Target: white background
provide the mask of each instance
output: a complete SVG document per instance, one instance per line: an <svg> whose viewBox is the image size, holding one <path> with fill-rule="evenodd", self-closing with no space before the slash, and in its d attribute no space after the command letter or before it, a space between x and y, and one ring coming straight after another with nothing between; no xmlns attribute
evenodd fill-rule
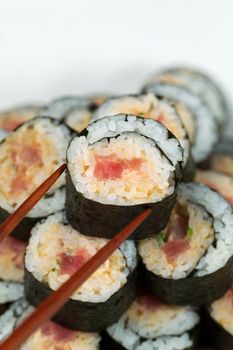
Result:
<svg viewBox="0 0 233 350"><path fill-rule="evenodd" d="M201 67L213 74L224 87L229 96L233 98L233 0L81 0L0 0L0 108L5 108L20 103L34 101L46 101L57 95L74 93L79 94L101 92L123 93L137 91L152 71L165 64L186 63Z"/></svg>

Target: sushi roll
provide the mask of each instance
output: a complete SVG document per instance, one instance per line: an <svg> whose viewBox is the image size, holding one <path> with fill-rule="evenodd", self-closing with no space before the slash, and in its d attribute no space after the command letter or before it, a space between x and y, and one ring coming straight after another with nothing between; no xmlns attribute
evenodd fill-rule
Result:
<svg viewBox="0 0 233 350"><path fill-rule="evenodd" d="M49 104L47 108L42 111L41 116L48 115L52 118L57 119L61 121L74 132L79 134L81 131L87 127L91 119L93 111L97 108L97 106L94 101L90 100L89 98L73 96L64 96L66 97L61 97L54 100Z"/></svg>
<svg viewBox="0 0 233 350"><path fill-rule="evenodd" d="M206 170L198 170L196 173L195 182L204 184L205 185L220 193L233 207L233 177L216 171Z"/></svg>
<svg viewBox="0 0 233 350"><path fill-rule="evenodd" d="M120 115L103 118L92 123L82 135L73 139L68 149L67 156L68 165L67 182L66 211L68 220L73 227L83 234L98 237L111 238L145 208L152 207L152 214L134 233L130 238L143 238L153 235L165 227L169 219L171 211L175 202L177 184L180 178L183 155L182 149L177 139L161 124L153 120L134 116L120 114Z"/></svg>
<svg viewBox="0 0 233 350"><path fill-rule="evenodd" d="M8 133L14 130L18 127L25 122L34 118L39 114L42 108L42 106L38 106L34 105L35 106L22 106L15 108L11 110L0 112L0 141L5 138Z"/></svg>
<svg viewBox="0 0 233 350"><path fill-rule="evenodd" d="M171 79L163 79L163 75L158 74L153 82L147 85L142 89L143 93L153 93L158 96L162 96L183 103L191 113L193 119L191 125L189 119L186 122L192 130L195 136L195 142L193 148L193 155L196 162L200 162L208 158L212 151L218 140L219 134L218 124L213 112L206 101L202 99L202 97L191 89L187 85L172 77Z"/></svg>
<svg viewBox="0 0 233 350"><path fill-rule="evenodd" d="M42 350L46 349L51 350L98 350L100 349L99 345L101 338L98 333L86 333L75 330L71 330L51 321L47 321L28 338L17 350ZM33 307L24 299L22 299L13 304L10 308L4 315L0 316L0 342L10 335L19 324L33 311Z"/></svg>
<svg viewBox="0 0 233 350"><path fill-rule="evenodd" d="M7 237L0 245L0 314L6 311L11 303L23 297L24 293L23 281L24 279L24 258L26 246L24 242L18 240L12 237Z"/></svg>
<svg viewBox="0 0 233 350"><path fill-rule="evenodd" d="M178 85L186 88L203 100L208 107L212 111L213 115L217 122L219 127L222 128L226 123L229 117L229 108L227 100L223 92L218 85L212 78L201 71L185 67L175 67L166 69L160 72L151 79L148 84L151 85L155 83L161 83Z"/></svg>
<svg viewBox="0 0 233 350"><path fill-rule="evenodd" d="M159 100L154 94L147 94L143 95L129 95L112 98L103 103L93 114L92 120L96 120L106 116L115 115L121 113L132 114L141 116L145 118L150 118L163 124L170 132L174 134L179 141L184 151L184 163L183 178L188 181L192 181L194 174L194 164L191 153L191 147L187 133L180 117L181 109L176 102L172 102L163 98Z"/></svg>
<svg viewBox="0 0 233 350"><path fill-rule="evenodd" d="M178 196L177 201L170 220L166 228L153 238L142 240L138 243L138 251L142 261L144 272L150 289L165 303L183 305L203 305L209 303L222 296L231 285L233 281L233 214L231 205L219 194L215 192L203 185L191 183L187 184L179 184Z"/></svg>
<svg viewBox="0 0 233 350"><path fill-rule="evenodd" d="M96 333L86 333L69 329L49 320L39 328L36 332L31 335L25 343L20 346L19 350L46 350L44 349L53 350L99 350L100 336Z"/></svg>
<svg viewBox="0 0 233 350"><path fill-rule="evenodd" d="M213 153L204 166L205 168L220 172L233 177L233 141L229 140L223 140L218 144Z"/></svg>
<svg viewBox="0 0 233 350"><path fill-rule="evenodd" d="M0 343L8 337L14 330L18 325L33 309L26 300L23 297L11 304L7 311L4 312L0 317Z"/></svg>
<svg viewBox="0 0 233 350"><path fill-rule="evenodd" d="M197 328L199 321L199 316L194 308L187 306L184 307L162 304L154 295L148 294L143 294L138 297L118 322L107 329L107 339L104 341L108 343L106 349L127 350L173 350L196 349L197 333Z"/></svg>
<svg viewBox="0 0 233 350"><path fill-rule="evenodd" d="M59 122L50 118L36 118L24 124L9 134L7 138L0 143L0 186L1 190L0 195L0 221L5 220L35 189L64 162L67 148L71 138L69 130L63 125L59 124ZM59 179L45 196L30 212L13 232L14 236L23 240L27 239L31 229L39 219L53 213L63 209L65 198L65 174Z"/></svg>
<svg viewBox="0 0 233 350"><path fill-rule="evenodd" d="M78 270L107 243L108 240L84 236L70 226L67 222L64 213L58 213L37 224L33 229L27 250L25 260L25 269L26 273L25 282L25 291L27 300L33 305L36 306L50 294L52 290L56 290ZM112 255L72 296L68 302L58 313L54 319L59 323L71 329L78 329L82 331L92 332L101 331L118 320L118 319L134 300L136 285L136 275L137 255L135 243L132 241L126 241Z"/></svg>
<svg viewBox="0 0 233 350"><path fill-rule="evenodd" d="M219 350L228 350L233 349L233 286L224 294L224 296L217 300L212 303L209 307L209 313L210 317L209 322L210 331L212 335L213 339L214 346Z"/></svg>

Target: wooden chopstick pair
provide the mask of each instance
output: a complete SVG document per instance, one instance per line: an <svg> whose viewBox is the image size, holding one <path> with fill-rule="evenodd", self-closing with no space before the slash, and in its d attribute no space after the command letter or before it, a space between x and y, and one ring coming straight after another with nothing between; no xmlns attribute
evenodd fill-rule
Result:
<svg viewBox="0 0 233 350"><path fill-rule="evenodd" d="M56 291L49 295L38 307L0 346L0 350L13 350L18 349L21 344L38 328L45 322L52 318L56 313L68 300L73 293L110 257L114 252L140 225L151 213L151 209L146 209L131 222L113 238L101 249L81 268L65 283ZM0 242L10 234L13 230L33 207L43 196L67 168L66 164L63 164L29 196L23 204L0 225Z"/></svg>

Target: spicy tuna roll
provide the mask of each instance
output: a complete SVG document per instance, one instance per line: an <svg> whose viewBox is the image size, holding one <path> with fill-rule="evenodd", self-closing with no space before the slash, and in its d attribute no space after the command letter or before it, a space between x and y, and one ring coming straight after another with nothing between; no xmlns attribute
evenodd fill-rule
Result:
<svg viewBox="0 0 233 350"><path fill-rule="evenodd" d="M208 170L198 170L196 173L195 182L204 184L205 185L220 193L233 207L233 177L219 172Z"/></svg>
<svg viewBox="0 0 233 350"><path fill-rule="evenodd" d="M56 290L78 270L107 243L107 240L98 238L84 236L70 226L67 222L64 213L58 213L37 224L33 230L27 249L25 261L26 275L25 287L26 291L26 297L31 304L36 306L52 292L52 290ZM135 245L133 241L126 241L112 255L72 296L68 303L59 311L55 318L60 323L73 329L78 329L84 331L101 331L108 326L116 321L129 306L133 301L135 293L137 255Z"/></svg>
<svg viewBox="0 0 233 350"><path fill-rule="evenodd" d="M205 168L220 172L233 177L233 141L226 139L227 140L223 140L218 144L213 153L206 163L204 164Z"/></svg>
<svg viewBox="0 0 233 350"><path fill-rule="evenodd" d="M6 237L0 245L0 314L7 310L10 304L15 301L22 297L24 293L23 283L24 275L24 257L25 253L26 245L25 243L12 237Z"/></svg>
<svg viewBox="0 0 233 350"><path fill-rule="evenodd" d="M209 322L210 331L212 335L214 346L219 350L229 350L233 348L233 286L224 294L224 296L217 300L212 303L209 307L209 313L210 317Z"/></svg>
<svg viewBox="0 0 233 350"><path fill-rule="evenodd" d="M202 71L186 67L180 67L173 67L165 69L162 71L157 73L148 83L150 85L157 82L175 84L179 86L185 87L204 101L212 112L220 128L224 126L229 117L229 108L228 103L226 97L216 81Z"/></svg>
<svg viewBox="0 0 233 350"><path fill-rule="evenodd" d="M187 304L198 305L209 303L223 295L227 289L231 286L233 279L233 214L231 205L219 194L202 185L189 183L191 184L180 184L177 201L170 220L166 228L153 238L141 240L138 245L138 251L143 263L144 269L149 286L154 293L163 301L167 303L183 305Z"/></svg>
<svg viewBox="0 0 233 350"><path fill-rule="evenodd" d="M183 158L181 146L176 138L161 124L153 120L129 115L117 115L98 120L89 126L84 135L74 138L69 147L67 155L68 164L66 210L68 219L72 226L83 234L108 238L112 237L147 207L152 208L153 213L130 238L148 237L166 226L176 197L176 188L180 175L180 164Z"/></svg>
<svg viewBox="0 0 233 350"><path fill-rule="evenodd" d="M39 328L36 332L31 335L25 343L20 346L19 350L46 350L44 349L53 350L100 350L99 344L101 337L96 333L86 333L69 329L49 320Z"/></svg>
<svg viewBox="0 0 233 350"><path fill-rule="evenodd" d="M51 321L47 321L38 329L20 346L18 350L42 350L46 349L51 350L99 350L99 343L101 339L97 333L86 333L75 330L71 330ZM21 322L33 311L33 307L23 298L11 305L11 307L0 318L0 342L10 335Z"/></svg>
<svg viewBox="0 0 233 350"><path fill-rule="evenodd" d="M57 121L49 118L36 118L24 124L9 134L7 138L0 144L0 186L1 190L0 195L0 221L2 221L20 205L42 182L58 168L58 166L65 162L66 152L70 139L70 133L68 129ZM17 227L12 234L21 239L27 239L31 229L40 218L63 209L65 198L65 174L59 178L59 179L47 193L30 212L27 216Z"/></svg>
<svg viewBox="0 0 233 350"><path fill-rule="evenodd" d="M95 120L99 119L105 116L115 115L121 113L132 114L141 116L145 118L150 118L159 122L166 126L168 130L174 134L179 141L184 151L184 163L183 178L190 181L193 179L194 171L194 166L191 154L191 148L187 133L180 117L181 112L181 108L179 108L178 103L163 99L159 99L152 94L147 94L143 95L129 95L112 98L103 103L94 113L92 119Z"/></svg>
<svg viewBox="0 0 233 350"><path fill-rule="evenodd" d="M14 130L18 127L25 122L34 118L39 114L42 108L42 106L38 106L34 105L36 106L22 106L15 108L11 110L0 112L0 141L10 132Z"/></svg>
<svg viewBox="0 0 233 350"><path fill-rule="evenodd" d="M145 350L174 350L195 349L197 338L197 326L199 322L199 317L196 311L190 306L183 307L163 304L154 296L150 294L143 294L138 297L118 322L107 329L107 336L105 340L107 344L106 349Z"/></svg>
<svg viewBox="0 0 233 350"><path fill-rule="evenodd" d="M86 128L90 121L92 116L93 110L97 109L97 105L93 101L88 98L75 96L64 96L54 100L41 112L41 116L48 115L54 118L64 122L72 131L79 134L82 130Z"/></svg>
<svg viewBox="0 0 233 350"><path fill-rule="evenodd" d="M153 81L143 88L143 93L153 93L158 96L162 96L180 102L185 105L190 112L193 119L191 123L188 119L186 122L192 130L195 136L195 142L193 148L193 155L196 162L200 162L206 159L211 153L218 140L218 127L216 118L214 113L207 102L203 100L201 95L190 89L190 87L174 77L167 79L163 78L163 74L158 74Z"/></svg>

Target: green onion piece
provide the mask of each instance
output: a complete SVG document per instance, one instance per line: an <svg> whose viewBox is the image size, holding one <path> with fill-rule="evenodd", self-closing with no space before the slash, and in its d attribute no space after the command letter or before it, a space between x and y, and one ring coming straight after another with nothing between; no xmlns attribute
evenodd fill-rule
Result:
<svg viewBox="0 0 233 350"><path fill-rule="evenodd" d="M144 116L146 114L144 112L140 112L139 115L140 116Z"/></svg>
<svg viewBox="0 0 233 350"><path fill-rule="evenodd" d="M156 235L156 239L159 245L162 245L165 241L165 234L162 230L160 233Z"/></svg>
<svg viewBox="0 0 233 350"><path fill-rule="evenodd" d="M193 233L193 232L192 228L188 227L186 230L186 236L191 237Z"/></svg>

